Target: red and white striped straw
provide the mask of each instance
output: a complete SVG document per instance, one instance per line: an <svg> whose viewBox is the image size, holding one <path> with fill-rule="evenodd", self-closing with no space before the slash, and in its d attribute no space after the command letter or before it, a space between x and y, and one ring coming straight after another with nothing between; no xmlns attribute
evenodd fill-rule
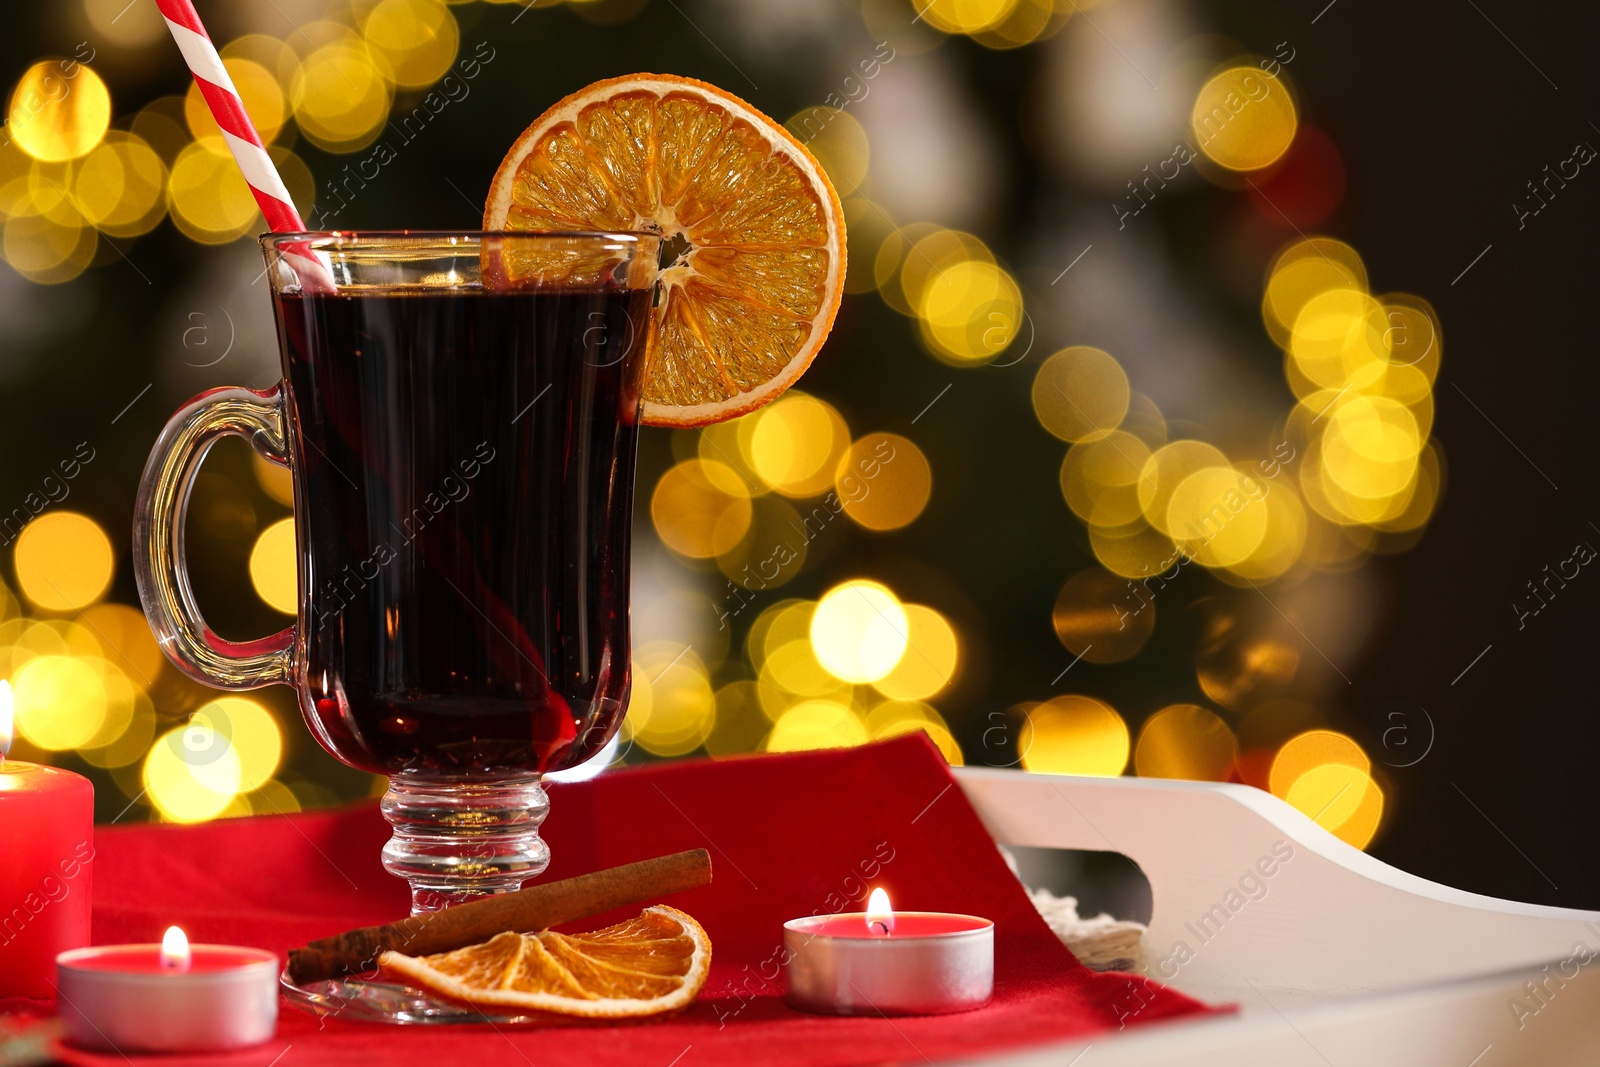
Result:
<svg viewBox="0 0 1600 1067"><path fill-rule="evenodd" d="M242 101L214 45L203 26L190 0L155 0L158 7L228 147L250 189L271 231L281 233L301 232L306 228ZM306 289L335 289L332 276L324 262L307 247L286 246L282 254L292 259Z"/></svg>

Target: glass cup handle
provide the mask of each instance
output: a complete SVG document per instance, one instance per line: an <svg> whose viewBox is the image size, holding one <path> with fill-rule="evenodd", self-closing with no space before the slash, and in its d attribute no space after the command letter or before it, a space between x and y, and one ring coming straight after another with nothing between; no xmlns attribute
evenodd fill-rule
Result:
<svg viewBox="0 0 1600 1067"><path fill-rule="evenodd" d="M172 416L156 441L141 479L135 508L133 546L136 582L147 620L168 658L185 674L202 683L222 689L250 689L273 683L291 684L295 630L291 627L269 637L238 643L220 637L207 626L195 600L186 566L185 527L191 488L207 452L218 439L231 433L246 438L257 452L273 463L288 466L287 421L279 386L260 392L238 387L219 388L198 395Z"/></svg>

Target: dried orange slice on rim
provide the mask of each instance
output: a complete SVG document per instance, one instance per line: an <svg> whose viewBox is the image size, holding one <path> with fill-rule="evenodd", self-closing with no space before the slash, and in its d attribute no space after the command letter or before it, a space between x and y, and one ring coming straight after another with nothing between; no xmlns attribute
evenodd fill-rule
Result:
<svg viewBox="0 0 1600 1067"><path fill-rule="evenodd" d="M446 953L416 957L385 951L378 962L390 975L447 998L481 1006L538 1011L577 1017L614 1019L658 1015L686 1008L704 987L709 971L712 944L702 927L686 913L664 905L646 908L634 919L590 933L570 935L544 931L537 934L503 933L484 943Z"/></svg>
<svg viewBox="0 0 1600 1067"><path fill-rule="evenodd" d="M640 74L597 82L551 107L524 132L506 155L491 184L483 222L485 230L650 231L666 237L655 333L643 384L643 420L650 425L700 426L745 414L773 400L805 371L829 332L841 300L845 267L845 224L836 191L811 153L778 124L735 96L708 84L678 76Z"/></svg>

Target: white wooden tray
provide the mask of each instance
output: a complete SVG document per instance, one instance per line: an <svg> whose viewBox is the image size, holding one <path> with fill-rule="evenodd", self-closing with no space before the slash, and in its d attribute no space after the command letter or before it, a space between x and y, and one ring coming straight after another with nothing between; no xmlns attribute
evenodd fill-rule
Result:
<svg viewBox="0 0 1600 1067"><path fill-rule="evenodd" d="M1130 778L1084 778L962 767L956 777L997 842L1010 845L1119 852L1137 863L1151 884L1153 907L1142 973L1210 1003L1238 1003L1238 1015L1148 1023L1086 1041L1058 1042L982 1062L1014 1066L1093 1067L1164 1064L1365 1067L1436 1064L1457 1067L1600 1064L1600 913L1526 904L1468 893L1404 873L1344 843L1274 796L1249 786Z"/></svg>

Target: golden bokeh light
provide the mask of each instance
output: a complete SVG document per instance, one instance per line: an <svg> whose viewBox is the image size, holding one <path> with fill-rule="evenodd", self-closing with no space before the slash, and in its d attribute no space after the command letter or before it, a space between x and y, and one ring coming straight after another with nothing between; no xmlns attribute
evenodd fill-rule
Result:
<svg viewBox="0 0 1600 1067"><path fill-rule="evenodd" d="M766 750L770 752L782 752L858 746L869 739L863 721L850 706L828 700L812 700L800 703L784 712L774 725L767 739Z"/></svg>
<svg viewBox="0 0 1600 1067"><path fill-rule="evenodd" d="M1074 513L1092 526L1122 527L1142 519L1138 488L1150 451L1143 439L1120 430L1113 430L1099 438L1073 445L1068 451L1061 467L1059 479L1063 497Z"/></svg>
<svg viewBox="0 0 1600 1067"><path fill-rule="evenodd" d="M969 365L992 359L1009 346L1023 328L1023 300L1020 288L1012 276L988 257L957 260L936 270L922 289L920 301L913 306L918 314L921 337L931 354L955 365Z"/></svg>
<svg viewBox="0 0 1600 1067"><path fill-rule="evenodd" d="M840 584L827 591L819 600L810 621L809 632L810 643L819 663L838 679L855 684L875 683L889 674L907 653L909 625L905 609L893 592L879 582L856 578Z"/></svg>
<svg viewBox="0 0 1600 1067"><path fill-rule="evenodd" d="M1350 374L1349 387L1359 393L1374 396L1383 396L1413 407L1420 426L1424 431L1431 429L1432 385L1427 372L1414 365L1391 361L1384 363L1369 363ZM1391 314L1388 304L1384 306L1386 314Z"/></svg>
<svg viewBox="0 0 1600 1067"><path fill-rule="evenodd" d="M1052 621L1058 640L1075 656L1093 663L1113 663L1131 658L1142 649L1154 631L1156 616L1153 594L1143 585L1098 568L1089 568L1072 575L1060 590L1052 614Z"/></svg>
<svg viewBox="0 0 1600 1067"><path fill-rule="evenodd" d="M172 166L168 181L169 210L176 226L189 238L203 244L224 244L244 236L258 226L260 217L255 199L231 157L217 143L192 143L181 151Z"/></svg>
<svg viewBox="0 0 1600 1067"><path fill-rule="evenodd" d="M1186 438L1173 441L1155 450L1145 464L1138 483L1137 492L1142 512L1147 522L1158 531L1170 537L1176 536L1168 525L1169 505L1174 491L1189 476L1205 468L1227 466L1228 460L1218 448L1205 442Z"/></svg>
<svg viewBox="0 0 1600 1067"><path fill-rule="evenodd" d="M111 542L102 528L90 518L77 512L57 510L43 514L28 524L17 539L14 558L18 583L24 596L40 609L61 612L81 610L99 600L107 590L113 577L115 558Z"/></svg>
<svg viewBox="0 0 1600 1067"><path fill-rule="evenodd" d="M761 667L759 681L771 683L788 696L808 697L835 696L848 687L826 669L818 659L809 639L803 638L785 642L770 649ZM794 701L784 700L785 707Z"/></svg>
<svg viewBox="0 0 1600 1067"><path fill-rule="evenodd" d="M757 701L769 723L775 723L791 708L806 700L815 698L786 689L775 681L769 672L763 671L755 681ZM853 688L846 683L839 683L839 689L824 694L824 698L842 703L848 702L853 695Z"/></svg>
<svg viewBox="0 0 1600 1067"><path fill-rule="evenodd" d="M1040 424L1058 438L1071 442L1092 441L1107 435L1120 424L1129 407L1130 391L1126 374L1114 358L1102 350L1086 346L1073 346L1055 353L1040 366L1032 385L1032 405Z"/></svg>
<svg viewBox="0 0 1600 1067"><path fill-rule="evenodd" d="M1308 454L1308 465L1302 480L1307 502L1326 518L1345 527L1345 533L1369 548L1373 540L1365 533L1353 527L1379 527L1403 513L1416 486L1417 464L1364 465L1356 469L1369 480L1376 494L1354 493L1332 475L1329 464L1322 462L1322 450L1313 448ZM1397 483L1400 477L1407 478L1394 493L1382 492L1385 486Z"/></svg>
<svg viewBox="0 0 1600 1067"><path fill-rule="evenodd" d="M115 665L101 659L85 659L79 661L87 663L98 673L104 696L104 713L99 727L92 736L79 747L80 752L106 748L116 743L131 726L135 717L150 707L148 697Z"/></svg>
<svg viewBox="0 0 1600 1067"><path fill-rule="evenodd" d="M120 734L104 746L79 749L79 756L92 766L110 770L129 768L145 756L154 738L157 722L149 697L137 693L132 697L132 714ZM112 705L108 701L108 712ZM93 740L99 741L101 734Z"/></svg>
<svg viewBox="0 0 1600 1067"><path fill-rule="evenodd" d="M1227 565L1230 572L1249 582L1271 581L1287 573L1301 557L1307 537L1308 521L1304 507L1286 478L1272 484L1270 491L1259 500L1265 507L1266 524L1261 541L1248 556Z"/></svg>
<svg viewBox="0 0 1600 1067"><path fill-rule="evenodd" d="M1170 538L1140 520L1123 526L1108 527L1091 524L1088 529L1091 548L1098 562L1113 574L1143 582L1153 581L1165 575L1165 580L1173 580L1180 572L1178 568L1186 562L1176 551ZM1165 582L1159 582L1152 588L1159 590Z"/></svg>
<svg viewBox="0 0 1600 1067"><path fill-rule="evenodd" d="M1409 488L1404 507L1373 524L1376 529L1392 534L1413 533L1421 528L1436 509L1445 479L1441 452L1431 442L1418 457L1415 480Z"/></svg>
<svg viewBox="0 0 1600 1067"><path fill-rule="evenodd" d="M1353 370L1365 364L1385 360L1387 355L1385 316L1381 305L1366 292L1345 288L1325 290L1309 299L1301 309L1292 326L1289 353L1298 372L1323 388L1340 389Z"/></svg>
<svg viewBox="0 0 1600 1067"><path fill-rule="evenodd" d="M1301 311L1311 299L1325 292L1337 289L1352 290L1363 293L1368 290L1368 274L1359 254L1347 243L1331 238L1318 236L1300 239L1279 252L1269 268L1262 307L1263 321L1269 333L1280 346L1287 348L1291 331Z"/></svg>
<svg viewBox="0 0 1600 1067"><path fill-rule="evenodd" d="M781 600L762 611L751 625L746 637L747 655L754 669L761 669L770 653L788 642L797 640L809 642L810 622L816 606L814 601L790 598Z"/></svg>
<svg viewBox="0 0 1600 1067"><path fill-rule="evenodd" d="M1018 5L1020 0L926 0L918 9L920 18L945 33L974 35L996 29L1004 23Z"/></svg>
<svg viewBox="0 0 1600 1067"><path fill-rule="evenodd" d="M1365 774L1370 774L1371 766L1370 761L1357 742L1342 733L1325 729L1312 729L1293 737L1280 748L1273 761L1269 778L1269 789L1274 795L1287 799L1290 790L1302 775L1314 768L1326 764L1343 764L1354 768Z"/></svg>
<svg viewBox="0 0 1600 1067"><path fill-rule="evenodd" d="M252 452L252 470L259 486L270 498L284 505L292 507L294 503L293 478L288 468L266 459L259 454Z"/></svg>
<svg viewBox="0 0 1600 1067"><path fill-rule="evenodd" d="M864 435L853 443L839 460L834 477L834 488L844 512L857 524L872 530L885 531L903 528L915 520L926 507L932 493L932 475L930 463L920 448L908 438L892 433L877 432Z"/></svg>
<svg viewBox="0 0 1600 1067"><path fill-rule="evenodd" d="M875 272L881 293L890 306L904 315L917 317L927 284L942 268L967 259L994 261L993 255L978 237L964 232L943 229L928 223L911 223L900 227L880 248L875 264Z"/></svg>
<svg viewBox="0 0 1600 1067"><path fill-rule="evenodd" d="M448 73L456 57L459 45L459 28L453 14L442 0L382 0L367 13L362 22L363 35L372 52L386 61L388 76L398 87L416 89L427 87Z"/></svg>
<svg viewBox="0 0 1600 1067"><path fill-rule="evenodd" d="M1018 743L1023 768L1031 772L1108 777L1119 776L1127 765L1130 745L1128 728L1122 718L1106 703L1087 696L1070 695L1053 698L1028 710Z"/></svg>
<svg viewBox="0 0 1600 1067"><path fill-rule="evenodd" d="M106 715L107 695L98 664L87 659L66 655L42 655L28 660L11 680L15 728L18 734L39 748L48 751L68 751L88 745L102 728Z"/></svg>
<svg viewBox="0 0 1600 1067"><path fill-rule="evenodd" d="M850 443L850 431L844 419L831 404L796 390L792 390L741 424L738 439L745 460L760 479L787 497L802 498L824 494L832 485L839 462Z"/></svg>
<svg viewBox="0 0 1600 1067"><path fill-rule="evenodd" d="M651 497L650 513L658 535L669 548L685 556L696 559L708 559L734 549L749 528L752 518L751 499L742 490L744 482L732 469L720 463L689 460L675 465L662 476Z"/></svg>
<svg viewBox="0 0 1600 1067"><path fill-rule="evenodd" d="M1409 470L1422 448L1423 436L1416 417L1407 406L1383 396L1356 395L1337 402L1330 415L1323 439L1323 461L1341 484L1358 495L1386 496L1398 491L1409 479ZM1396 483L1372 488L1347 483L1337 475L1335 464L1355 466L1402 465L1408 473Z"/></svg>
<svg viewBox="0 0 1600 1067"><path fill-rule="evenodd" d="M918 700L888 699L871 706L865 716L865 724L869 736L874 739L890 735L902 725L909 723L931 724L948 729L948 725L942 715L931 705Z"/></svg>
<svg viewBox="0 0 1600 1067"><path fill-rule="evenodd" d="M998 50L1014 49L1046 38L1064 26L1077 7L1071 2L1063 3L1058 0L1016 0L1008 14L988 28L975 31L970 36L986 47Z"/></svg>
<svg viewBox="0 0 1600 1067"><path fill-rule="evenodd" d="M6 129L10 140L39 161L60 162L84 157L98 144L110 126L111 96L100 76L76 60L52 60L37 61L25 71L12 91L8 106Z"/></svg>
<svg viewBox="0 0 1600 1067"><path fill-rule="evenodd" d="M277 772L283 755L283 735L276 718L256 700L241 696L226 696L212 700L194 712L190 720L191 726L210 731L229 745L237 757L239 768L237 791L248 792L259 788Z"/></svg>
<svg viewBox="0 0 1600 1067"><path fill-rule="evenodd" d="M906 651L897 664L887 673L872 683L877 690L892 701L920 701L930 699L948 688L955 678L960 658L960 643L955 629L941 613L926 605L906 604L904 610L907 623Z"/></svg>
<svg viewBox="0 0 1600 1067"><path fill-rule="evenodd" d="M1140 729L1134 757L1135 768L1140 776L1172 779L1226 781L1232 773L1237 753L1236 740L1228 725L1213 712L1193 704L1175 704L1162 709L1150 717Z"/></svg>
<svg viewBox="0 0 1600 1067"><path fill-rule="evenodd" d="M33 210L30 200L30 177L36 162L11 141L0 141L0 218Z"/></svg>
<svg viewBox="0 0 1600 1067"><path fill-rule="evenodd" d="M1262 544L1268 525L1268 510L1263 501L1270 488L1259 479L1228 466L1204 467L1185 477L1173 490L1168 502L1165 526L1178 546L1192 559L1208 567L1232 566L1250 558Z"/></svg>
<svg viewBox="0 0 1600 1067"><path fill-rule="evenodd" d="M1336 762L1317 765L1299 776L1287 792L1286 801L1341 839L1357 848L1366 848L1380 826L1384 805L1383 791L1369 774L1356 766Z"/></svg>
<svg viewBox="0 0 1600 1067"><path fill-rule="evenodd" d="M772 486L763 479L751 464L749 458L749 442L759 420L758 412L702 428L698 433L685 435L685 445L692 441L694 446L693 455L687 454L679 455L676 445L679 438L675 433L674 455L680 459L698 458L709 463L720 463L735 472L744 492L753 497L771 494Z"/></svg>
<svg viewBox="0 0 1600 1067"><path fill-rule="evenodd" d="M87 219L72 194L76 174L82 167L81 161L58 163L34 161L28 167L25 199L13 205L13 213L20 216L35 215L68 229L82 226Z"/></svg>
<svg viewBox="0 0 1600 1067"><path fill-rule="evenodd" d="M143 762L142 779L145 795L164 820L181 823L203 822L221 815L238 794L242 777L239 753L225 736L200 722L191 722L164 733L149 750Z"/></svg>
<svg viewBox="0 0 1600 1067"><path fill-rule="evenodd" d="M88 156L74 173L72 202L86 220L108 235L123 237L138 236L154 228L165 214L166 167L157 153L142 138L113 130Z"/></svg>
<svg viewBox="0 0 1600 1067"><path fill-rule="evenodd" d="M627 721L631 737L642 749L659 756L680 756L700 748L715 726L718 709L705 664L694 651L674 642L664 641L650 643L637 651L633 666L635 698L630 704ZM641 688L648 690L642 703L636 696Z"/></svg>
<svg viewBox="0 0 1600 1067"><path fill-rule="evenodd" d="M336 38L306 55L291 84L289 97L300 131L316 145L332 152L356 151L370 143L387 121L393 97L393 86L365 43L352 37Z"/></svg>
<svg viewBox="0 0 1600 1067"><path fill-rule="evenodd" d="M299 606L298 587L298 565L294 521L292 517L279 520L266 527L259 535L249 556L249 572L253 588L261 599L275 610L288 615L296 614Z"/></svg>
<svg viewBox="0 0 1600 1067"><path fill-rule="evenodd" d="M50 623L23 618L12 618L0 624L0 678L13 677L19 668L35 656L63 654L70 652L64 634Z"/></svg>
<svg viewBox="0 0 1600 1067"><path fill-rule="evenodd" d="M159 676L166 663L166 658L156 641L143 613L138 609L124 604L104 602L95 605L82 612L78 620L94 634L101 647L101 653L108 661L127 674L134 683L148 689Z"/></svg>
<svg viewBox="0 0 1600 1067"><path fill-rule="evenodd" d="M1298 126L1296 108L1285 83L1253 65L1240 65L1223 70L1209 79L1199 91L1191 115L1191 127L1199 149L1210 159L1228 170L1249 172L1268 167L1282 157L1294 139Z"/></svg>

